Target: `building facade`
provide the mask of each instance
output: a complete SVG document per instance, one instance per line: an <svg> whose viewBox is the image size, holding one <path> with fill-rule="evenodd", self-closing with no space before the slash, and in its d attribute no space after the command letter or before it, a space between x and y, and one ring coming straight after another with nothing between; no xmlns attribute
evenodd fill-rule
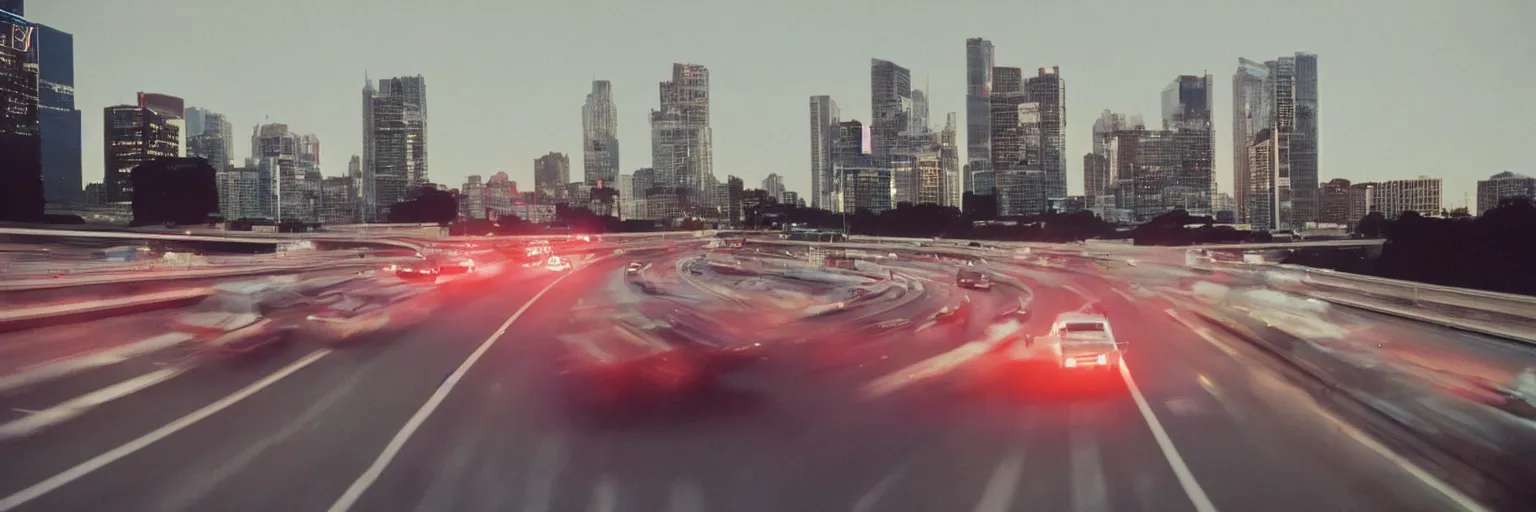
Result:
<svg viewBox="0 0 1536 512"><path fill-rule="evenodd" d="M160 158L178 157L177 141L179 137L179 129L157 111L137 105L121 105L104 108L104 182L108 203L130 203L133 198L131 171L133 167Z"/></svg>
<svg viewBox="0 0 1536 512"><path fill-rule="evenodd" d="M1319 197L1319 223L1341 225L1349 225L1353 223L1350 214L1350 192L1352 185L1348 179L1336 178L1320 186Z"/></svg>
<svg viewBox="0 0 1536 512"><path fill-rule="evenodd" d="M840 113L836 104L830 97L825 95L810 97L810 137L811 161L811 203L814 208L829 209L833 202L835 181L833 171L832 146L836 136Z"/></svg>
<svg viewBox="0 0 1536 512"><path fill-rule="evenodd" d="M606 80L597 80L592 83L592 88L582 108L583 122L583 162L584 180L589 187L597 187L600 182L611 188L619 172L619 143L617 137L617 110L612 97L612 84Z"/></svg>
<svg viewBox="0 0 1536 512"><path fill-rule="evenodd" d="M966 124L967 134L966 159L972 166L976 162L990 162L991 122L991 111L990 100L993 90L995 49L991 42L982 38L971 38L966 40ZM976 192L971 183L970 173L965 173L962 185L965 192Z"/></svg>
<svg viewBox="0 0 1536 512"><path fill-rule="evenodd" d="M48 202L77 202L82 189L82 113L76 109L74 94L73 38L70 34L38 23L35 38L39 59L38 82L38 116L45 197Z"/></svg>
<svg viewBox="0 0 1536 512"><path fill-rule="evenodd" d="M1443 210L1443 191L1441 178L1420 177L1412 179L1377 182L1374 200L1371 206L1375 211L1379 211L1389 219L1395 219L1405 212L1412 211L1427 216L1439 216Z"/></svg>
<svg viewBox="0 0 1536 512"><path fill-rule="evenodd" d="M566 184L570 183L569 160L565 154L555 152L551 152L534 160L534 190L539 204L565 204L570 202Z"/></svg>
<svg viewBox="0 0 1536 512"><path fill-rule="evenodd" d="M1238 192L1238 207L1242 216L1251 224L1273 226L1268 229L1301 228L1319 219L1318 194L1318 93L1317 58L1315 54L1298 53L1261 64L1241 58L1234 79L1234 153L1248 156L1247 162L1237 162L1234 179ZM1255 168L1255 145L1266 145L1260 152L1268 156L1261 169ZM1264 202L1262 209L1249 207L1255 202Z"/></svg>
<svg viewBox="0 0 1536 512"><path fill-rule="evenodd" d="M45 211L44 152L39 123L39 68L34 26L17 13L0 12L0 27L8 37L0 38L0 83L0 100L6 108L0 108L0 175L0 220L27 221L42 220Z"/></svg>
<svg viewBox="0 0 1536 512"><path fill-rule="evenodd" d="M1492 176L1486 180L1478 180L1477 185L1477 201L1475 214L1480 215L1496 207L1501 199L1520 196L1531 198L1536 197L1536 178L1505 171Z"/></svg>
<svg viewBox="0 0 1536 512"><path fill-rule="evenodd" d="M655 171L659 186L667 188L677 201L677 208L685 212L700 213L707 209L721 207L714 185L717 181L714 177L712 162L712 134L710 126L710 103L709 72L703 65L674 63L671 80L660 83L660 109L651 111L652 145L652 167Z"/></svg>
<svg viewBox="0 0 1536 512"><path fill-rule="evenodd" d="M419 75L382 79L376 83L366 78L362 94L363 106L362 198L362 216L365 222L385 222L393 205L407 200L408 193L429 182L428 149L428 119L427 96L424 78Z"/></svg>
<svg viewBox="0 0 1536 512"><path fill-rule="evenodd" d="M909 130L912 112L912 92L910 70L891 62L879 59L871 59L871 110L870 137L871 153L878 162L886 162L897 152L899 135Z"/></svg>

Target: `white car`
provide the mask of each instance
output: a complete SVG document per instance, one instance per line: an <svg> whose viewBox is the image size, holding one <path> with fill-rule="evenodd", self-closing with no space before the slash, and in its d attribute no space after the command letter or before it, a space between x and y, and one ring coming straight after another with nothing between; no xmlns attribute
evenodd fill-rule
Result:
<svg viewBox="0 0 1536 512"><path fill-rule="evenodd" d="M640 271L645 267L641 262L636 261L629 264L626 269L626 274L631 276L638 275Z"/></svg>
<svg viewBox="0 0 1536 512"><path fill-rule="evenodd" d="M1049 343L1056 361L1061 368L1068 370L1093 370L1112 371L1118 369L1122 360L1124 342L1117 339L1107 318L1098 314L1072 312L1059 315L1053 323L1050 332L1045 339Z"/></svg>
<svg viewBox="0 0 1536 512"><path fill-rule="evenodd" d="M571 270L572 266L568 260L557 256L551 256L546 262L546 269L552 272L563 272Z"/></svg>

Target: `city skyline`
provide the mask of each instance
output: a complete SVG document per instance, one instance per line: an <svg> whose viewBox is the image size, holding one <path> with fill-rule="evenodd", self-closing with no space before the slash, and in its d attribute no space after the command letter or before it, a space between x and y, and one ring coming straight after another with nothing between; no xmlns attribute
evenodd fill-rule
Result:
<svg viewBox="0 0 1536 512"><path fill-rule="evenodd" d="M250 7L206 6L169 12L127 2L84 7L82 0L29 5L28 18L76 34L77 108L84 113L84 182L101 181L99 108L131 102L134 91L151 90L185 98L189 104L224 113L236 126L250 126L263 119L302 127L326 140L325 176L343 175L350 155L360 153L356 80L365 70L378 76L424 75L434 83L433 180L452 185L471 175L506 171L514 181L531 182L528 160L550 151L581 155L580 116L575 114L594 77L612 82L621 125L618 139L644 145L649 138L643 116L655 105L654 88L672 62L695 62L709 67L714 78L713 117L716 176L737 175L754 184L773 172L785 177L787 190L811 193L804 104L810 95L825 94L839 101L843 119L869 120L865 67L871 57L889 59L912 70L912 82L927 84L930 118L965 110L965 39L983 36L995 45L995 63L1026 68L1060 66L1072 90L1067 102L1066 173L1071 194L1083 192L1081 155L1089 152L1091 122L1103 111L1157 113L1157 91L1175 74L1214 74L1217 141L1231 140L1231 91L1225 79L1241 57L1262 58L1304 51L1321 55L1321 101L1329 106L1321 135L1320 183L1338 177L1359 181L1402 179L1424 174L1446 178L1446 204L1459 205L1474 191L1476 180L1504 170L1528 173L1514 127L1530 114L1512 88L1531 72L1495 64L1516 57L1518 45L1478 43L1489 34L1512 32L1509 10L1481 8L1446 10L1436 6L1411 15L1421 25L1449 19L1469 29L1449 35L1412 30L1413 22L1395 25L1365 41L1309 30L1307 38L1263 24L1246 24L1258 7L1228 6L1209 14L1213 32L1194 40L1166 35L1166 51L1135 44L1116 54L1102 49L1127 43L1133 36L1105 36L1096 51L1042 44L1052 37L1076 37L1057 28L1020 35L988 20L971 26L932 25L921 38L880 36L810 49L803 44L763 54L758 43L698 45L629 28L630 21L679 14L680 6L596 18L626 50L604 57L592 41L555 56L521 56L504 68L543 66L535 81L492 68L464 67L483 52L446 41L464 55L435 59L419 48L334 42L356 31L367 22L328 23L344 16L380 17L375 25L404 24L408 19L337 5L305 14L317 26L347 25L334 31L300 30L290 44L317 44L312 61L293 64L301 73L262 72L260 62L226 64L205 58L196 73L165 66L135 67L124 61L141 45L155 45L161 35L129 33L127 20L170 16L194 25L269 14ZM1422 55L1433 55L1438 65L1481 91L1457 109L1403 109L1413 97L1429 97L1436 88L1421 76ZM1437 134L1395 132L1391 137L1352 137L1347 134L1386 130L1412 122L1464 128ZM1217 143L1215 173L1219 192L1232 192L1232 147ZM1365 8L1321 8L1314 23L1342 28ZM895 24L918 25L936 6L881 14ZM1132 6L1120 14L1147 24L1170 16L1150 7ZM650 166L644 151L630 151L620 160L620 174ZM216 40L204 45L223 53L242 45L237 29L223 45ZM585 10L572 4L548 13L557 21ZM857 9L838 6L828 12L830 19L851 19ZM759 7L765 16L787 16L793 6ZM704 36L730 41L731 31L710 28ZM720 9L700 6L684 14L710 16ZM1102 21L1106 34L1129 21ZM1066 12L1061 19L1089 18L1091 13ZM232 155L249 153L238 139ZM759 39L785 36L753 32Z"/></svg>

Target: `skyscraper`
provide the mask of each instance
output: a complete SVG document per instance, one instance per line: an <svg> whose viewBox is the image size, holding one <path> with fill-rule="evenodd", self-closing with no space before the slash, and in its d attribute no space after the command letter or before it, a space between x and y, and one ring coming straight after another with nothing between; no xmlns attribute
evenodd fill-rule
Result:
<svg viewBox="0 0 1536 512"><path fill-rule="evenodd" d="M836 194L833 167L832 149L839 121L838 107L828 95L810 97L811 194L811 204L813 208L829 209L833 203L833 198Z"/></svg>
<svg viewBox="0 0 1536 512"><path fill-rule="evenodd" d="M39 105L37 49L33 43L34 28L27 20L9 12L0 12L0 28L7 36L0 45L0 100L6 108L0 108L0 155L0 220L34 221L42 219L44 210L43 146L39 125ZM14 9L21 11L19 4Z"/></svg>
<svg viewBox="0 0 1536 512"><path fill-rule="evenodd" d="M899 145L898 136L908 130L912 111L912 93L910 71L892 62L878 59L871 59L871 110L873 118L870 125L871 149L876 162L887 165L890 157L894 155Z"/></svg>
<svg viewBox="0 0 1536 512"><path fill-rule="evenodd" d="M160 158L178 157L177 142L179 135L179 127L173 125L156 110L136 105L120 105L104 108L104 181L107 203L131 202L133 198L131 171L135 166Z"/></svg>
<svg viewBox="0 0 1536 512"><path fill-rule="evenodd" d="M186 141L188 136L185 118L185 103L182 98L164 94L139 92L137 96L138 106L153 111L169 125L175 128L175 156L180 157L186 156Z"/></svg>
<svg viewBox="0 0 1536 512"><path fill-rule="evenodd" d="M1066 123L1065 105L1066 101L1065 83L1060 74L1058 66L1049 68L1039 68L1037 76L1027 80L1025 87L1030 101L1040 104L1040 132L1042 152L1042 169L1044 176L1044 191L1048 199L1063 198L1067 196L1066 157L1065 145Z"/></svg>
<svg viewBox="0 0 1536 512"><path fill-rule="evenodd" d="M1249 156L1247 164L1236 169L1237 194L1240 212L1249 223L1265 229L1302 228L1309 222L1316 222L1318 214L1318 83L1316 54L1297 53L1261 65L1241 58L1234 80L1234 151ZM1238 137L1250 129L1254 135L1246 141ZM1256 161L1255 156L1263 156L1266 160Z"/></svg>
<svg viewBox="0 0 1536 512"><path fill-rule="evenodd" d="M596 187L600 181L612 188L619 170L619 144L617 138L617 118L616 107L612 98L612 84L606 80L598 80L592 82L592 91L586 97L585 103L582 108L583 124L583 159L584 181L588 187Z"/></svg>
<svg viewBox="0 0 1536 512"><path fill-rule="evenodd" d="M251 140L252 160L262 175L263 183L260 187L265 213L273 219L309 221L309 213L305 196L304 172L299 163L300 145L299 137L291 132L286 124L271 123L253 127Z"/></svg>
<svg viewBox="0 0 1536 512"><path fill-rule="evenodd" d="M772 198L776 201L780 200L785 190L782 177L776 174L771 174L764 179L761 186L763 190L767 192L768 196Z"/></svg>
<svg viewBox="0 0 1536 512"><path fill-rule="evenodd" d="M363 96L363 217L366 222L387 220L390 206L407 200L407 192L429 181L427 131L428 121L426 87L422 75L380 79L377 88L365 77Z"/></svg>
<svg viewBox="0 0 1536 512"><path fill-rule="evenodd" d="M928 99L925 92L919 89L912 89L912 110L907 130L911 132L926 132L929 128L929 106Z"/></svg>
<svg viewBox="0 0 1536 512"><path fill-rule="evenodd" d="M989 103L992 92L994 74L994 47L990 41L980 38L972 38L966 40L967 86L966 98L967 128L967 162L990 162L990 146L991 108ZM968 172L964 179L964 190L974 192Z"/></svg>
<svg viewBox="0 0 1536 512"><path fill-rule="evenodd" d="M1214 134L1212 112L1212 81L1210 75L1198 76L1183 75L1175 78L1164 90L1162 96L1163 126L1173 137L1177 163L1170 190L1162 191L1166 203L1187 209L1196 214L1208 214L1215 194L1214 165Z"/></svg>
<svg viewBox="0 0 1536 512"><path fill-rule="evenodd" d="M668 188L677 200L677 207L689 212L696 212L705 208L720 207L712 166L712 135L709 120L709 72L703 65L677 63L673 65L671 80L660 83L660 107L651 113L653 167L661 187Z"/></svg>
<svg viewBox="0 0 1536 512"><path fill-rule="evenodd" d="M962 176L957 143L957 115L954 111L946 114L946 123L940 135L940 143L939 154L943 188L941 206L960 208L964 192L964 181Z"/></svg>
<svg viewBox="0 0 1536 512"><path fill-rule="evenodd" d="M73 38L71 34L38 24L36 38L39 60L38 89L38 117L42 149L42 163L45 197L50 202L72 202L78 200L82 187L82 123L80 111L76 109L74 98Z"/></svg>
<svg viewBox="0 0 1536 512"><path fill-rule="evenodd" d="M1232 131L1234 201L1237 220L1250 223L1248 207L1251 195L1249 146L1253 143L1259 132L1266 127L1269 116L1269 108L1265 100L1264 83L1269 73L1268 67L1260 63L1240 58L1238 68L1233 77L1233 116Z"/></svg>
<svg viewBox="0 0 1536 512"><path fill-rule="evenodd" d="M534 160L534 179L536 196L540 204L562 204L567 203L571 200L566 187L570 181L569 172L569 158L563 153L551 152Z"/></svg>

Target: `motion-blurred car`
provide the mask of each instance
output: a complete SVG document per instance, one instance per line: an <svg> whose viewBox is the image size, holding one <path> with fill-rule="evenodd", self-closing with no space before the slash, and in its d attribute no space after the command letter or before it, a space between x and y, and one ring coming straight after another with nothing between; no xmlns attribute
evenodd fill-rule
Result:
<svg viewBox="0 0 1536 512"><path fill-rule="evenodd" d="M572 270L572 264L567 259L557 256L552 256L545 261L545 268L551 272L564 272Z"/></svg>
<svg viewBox="0 0 1536 512"><path fill-rule="evenodd" d="M634 261L629 264L626 268L626 275L631 276L637 276L644 267L643 263L638 261Z"/></svg>
<svg viewBox="0 0 1536 512"><path fill-rule="evenodd" d="M211 295L190 308L187 312L172 318L168 327L175 331L191 335L199 348L220 352L243 352L272 343L286 340L298 326L306 311L322 305L332 298L306 296L305 291L313 292L316 288L307 288L295 280L270 279L219 284L214 287Z"/></svg>
<svg viewBox="0 0 1536 512"><path fill-rule="evenodd" d="M436 307L436 299L419 286L398 285L363 288L339 294L337 300L329 303L321 310L307 316L301 330L305 337L327 342L338 342L351 340L362 335L414 325L427 318Z"/></svg>
<svg viewBox="0 0 1536 512"><path fill-rule="evenodd" d="M1053 323L1050 332L1045 337L1035 339L1035 343L1046 342L1051 349L1060 368L1067 370L1112 372L1118 369L1121 363L1125 342L1116 338L1108 320L1104 315L1072 312L1059 315Z"/></svg>
<svg viewBox="0 0 1536 512"><path fill-rule="evenodd" d="M565 351L556 363L562 380L562 392L576 405L598 414L619 413L676 399L686 399L710 388L715 383L715 375L691 352L677 348L644 331L645 326L619 321L603 329L561 336L559 340Z"/></svg>
<svg viewBox="0 0 1536 512"><path fill-rule="evenodd" d="M990 290L991 283L988 277L982 272L969 268L960 268L957 274L956 283L958 287L970 289Z"/></svg>

